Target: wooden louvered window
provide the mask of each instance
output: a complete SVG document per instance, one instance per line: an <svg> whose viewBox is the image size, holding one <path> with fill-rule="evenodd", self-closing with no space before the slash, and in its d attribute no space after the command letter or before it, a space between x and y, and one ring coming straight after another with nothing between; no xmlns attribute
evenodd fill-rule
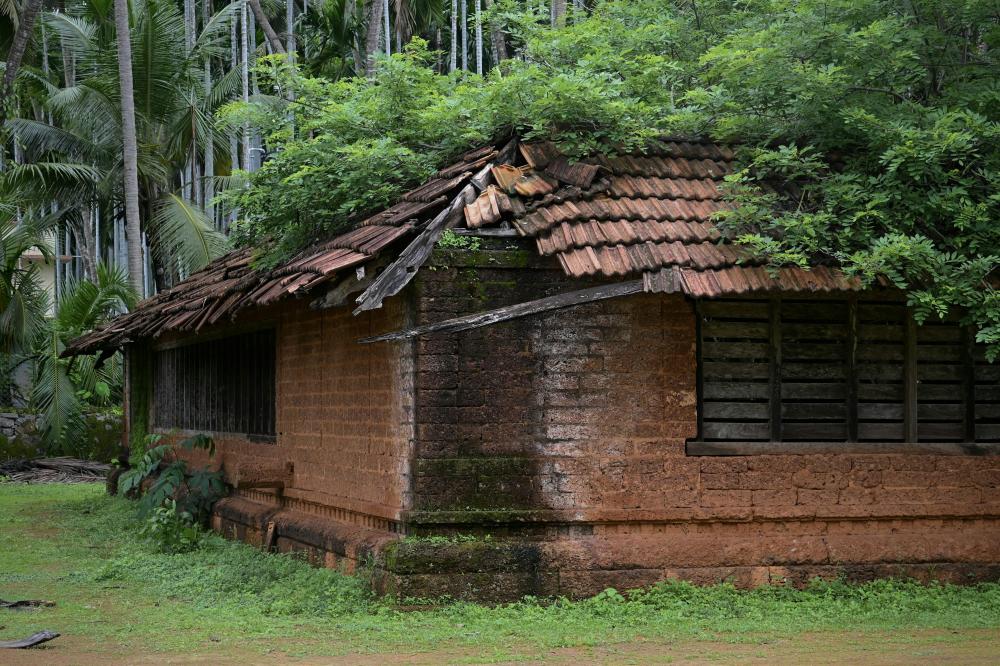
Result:
<svg viewBox="0 0 1000 666"><path fill-rule="evenodd" d="M158 430L173 430L235 434L269 442L275 435L275 353L275 334L273 330L262 330L179 347L156 351L153 369L153 391L152 424Z"/></svg>
<svg viewBox="0 0 1000 666"><path fill-rule="evenodd" d="M834 299L773 298L766 300L718 300L698 303L698 437L687 444L691 454L735 454L752 452L867 451L980 451L1000 445L1000 365L986 363L982 346L975 344L970 330L956 321L930 321L917 326L904 303L861 297Z"/></svg>

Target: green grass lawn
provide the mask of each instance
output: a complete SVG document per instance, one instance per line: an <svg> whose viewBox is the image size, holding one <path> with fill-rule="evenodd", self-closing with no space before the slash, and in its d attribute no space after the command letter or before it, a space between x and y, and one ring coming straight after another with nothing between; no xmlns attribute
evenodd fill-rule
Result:
<svg viewBox="0 0 1000 666"><path fill-rule="evenodd" d="M915 657L973 641L990 655L1000 646L992 630L1000 625L1000 585L923 587L912 583L886 581L860 586L817 584L803 591L775 587L746 592L723 585L707 588L672 583L624 597L611 591L582 602L530 600L493 609L465 603L444 604L428 610L406 611L368 595L363 580L312 567L292 557L264 554L248 546L213 537L197 552L165 556L137 538L133 504L103 495L103 487L92 485L27 485L0 483L0 599L39 598L57 602L54 608L0 614L0 640L45 629L61 632L48 654L56 657L61 642L98 662L101 655L238 655L243 664L275 656L309 659L325 655L404 653L439 661L473 662L620 657L642 663L688 654L768 655L774 645L828 652L826 645L877 651L893 644Z"/></svg>

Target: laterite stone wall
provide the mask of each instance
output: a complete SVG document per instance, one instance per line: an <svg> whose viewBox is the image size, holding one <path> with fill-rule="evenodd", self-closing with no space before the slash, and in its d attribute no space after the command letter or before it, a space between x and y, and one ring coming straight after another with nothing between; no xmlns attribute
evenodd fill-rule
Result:
<svg viewBox="0 0 1000 666"><path fill-rule="evenodd" d="M635 587L673 576L705 583L728 579L747 585L837 576L859 579L897 575L965 582L1000 578L1000 458L983 456L879 455L687 456L684 441L696 434L695 317L691 303L678 295L637 295L455 334L427 336L416 344L416 447L413 465L413 502L406 516L409 533L470 533L517 537L518 552L473 559L437 545L452 571L447 575L416 577L414 566L426 556L401 547L399 589L419 580L420 588L450 594L499 588L537 594L589 595L608 586ZM418 278L417 316L421 324L585 286L565 278L556 266L499 250L437 254L435 271L423 271ZM499 560L492 578L483 576Z"/></svg>
<svg viewBox="0 0 1000 666"><path fill-rule="evenodd" d="M356 339L404 326L407 319L403 302L391 301L383 308L354 318L347 307L315 311L303 299L239 319L239 328L267 322L276 326L277 366L276 442L268 443L222 434L216 436L218 451L215 462L222 464L231 481L239 465L280 466L290 461L294 467L293 481L280 495L265 489L236 491L243 498L334 521L395 533L409 482L410 451L412 444L412 345L357 345ZM202 455L194 462L205 462Z"/></svg>
<svg viewBox="0 0 1000 666"><path fill-rule="evenodd" d="M378 588L408 596L449 595L490 600L513 599L525 594L583 596L608 587L629 588L677 577L704 583L730 579L743 586L841 575L855 580L897 575L965 582L1000 579L1000 457L880 455L687 456L684 442L696 434L695 313L683 296L640 294L458 333L426 335L415 341L356 345L358 338L582 288L522 241L483 240L480 246L438 251L403 294L388 300L382 309L354 318L346 308L315 312L299 301L255 315L278 326L278 442L265 444L220 437L221 459L229 471L241 463L294 464L294 481L282 494L248 489L219 504L215 523L220 530L257 543L267 542L268 525L274 523L274 549L306 551L317 563L350 568L372 558ZM397 540L400 535L478 535L475 540Z"/></svg>

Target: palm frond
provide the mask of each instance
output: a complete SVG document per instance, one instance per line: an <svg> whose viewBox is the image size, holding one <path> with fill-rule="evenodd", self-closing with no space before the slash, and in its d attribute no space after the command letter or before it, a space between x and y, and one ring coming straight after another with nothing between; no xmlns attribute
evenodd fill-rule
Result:
<svg viewBox="0 0 1000 666"><path fill-rule="evenodd" d="M135 304L137 297L129 282L127 274L123 268L110 267L102 263L97 268L97 282L69 279L59 305L55 319L58 330L66 336L73 337L94 328L114 315L129 309Z"/></svg>
<svg viewBox="0 0 1000 666"><path fill-rule="evenodd" d="M0 350L8 353L13 349L27 344L38 336L46 327L45 313L48 307L47 293L42 285L37 266L31 263L27 268L16 268L8 273L5 269L0 290Z"/></svg>
<svg viewBox="0 0 1000 666"><path fill-rule="evenodd" d="M92 189L102 176L101 170L91 165L85 164L61 162L36 162L11 166L0 175L0 197L7 196L20 199L27 202L36 201L44 202L53 199L72 200L81 196Z"/></svg>
<svg viewBox="0 0 1000 666"><path fill-rule="evenodd" d="M45 15L44 19L47 25L54 29L62 41L63 47L72 49L76 55L81 55L96 46L94 42L97 28L93 23L84 18L74 16L61 12L50 12Z"/></svg>
<svg viewBox="0 0 1000 666"><path fill-rule="evenodd" d="M194 53L199 59L205 55L205 51L211 49L216 56L215 50L224 47L228 50L229 33L233 15L239 9L239 3L228 4L214 14L202 29L196 40Z"/></svg>
<svg viewBox="0 0 1000 666"><path fill-rule="evenodd" d="M75 387L68 373L68 361L59 358L64 346L57 331L53 327L42 338L36 346L34 379L31 395L31 403L40 413L40 432L43 443L47 450L51 451L62 442L71 425L79 425L82 420L82 407Z"/></svg>
<svg viewBox="0 0 1000 666"><path fill-rule="evenodd" d="M13 118L6 123L11 132L26 149L37 154L42 154L48 152L55 152L77 157L87 152L88 144L70 131L41 122L26 118Z"/></svg>
<svg viewBox="0 0 1000 666"><path fill-rule="evenodd" d="M149 222L148 231L151 250L156 258L165 266L175 261L184 272L190 273L201 268L217 257L222 255L226 249L226 237L214 229L202 209L193 205L176 194L169 194L159 201Z"/></svg>

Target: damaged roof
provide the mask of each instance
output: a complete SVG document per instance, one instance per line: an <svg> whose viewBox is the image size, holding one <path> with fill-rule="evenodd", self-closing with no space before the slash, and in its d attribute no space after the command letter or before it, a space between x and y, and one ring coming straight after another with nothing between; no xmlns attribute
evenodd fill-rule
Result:
<svg viewBox="0 0 1000 666"><path fill-rule="evenodd" d="M729 147L699 140L666 140L651 146L641 155L596 155L574 162L564 157L552 143L519 144L515 141L471 151L423 185L403 195L396 204L359 222L355 228L304 252L273 270L257 270L251 265L253 250L246 248L224 255L179 284L139 303L134 310L71 342L67 355L116 348L132 340L154 337L168 331L194 331L234 316L246 307L267 305L288 296L304 294L350 270L364 266L381 254L402 259L433 231L430 246L445 228L460 226L475 229L500 226L534 240L541 256L553 256L569 276L642 277L645 291L683 293L699 298L764 291L827 291L860 289L860 282L830 267L786 268L771 273L724 239L712 225L712 215L729 207L718 185L732 169L734 154ZM396 288L380 296L396 294L408 280L406 276Z"/></svg>

